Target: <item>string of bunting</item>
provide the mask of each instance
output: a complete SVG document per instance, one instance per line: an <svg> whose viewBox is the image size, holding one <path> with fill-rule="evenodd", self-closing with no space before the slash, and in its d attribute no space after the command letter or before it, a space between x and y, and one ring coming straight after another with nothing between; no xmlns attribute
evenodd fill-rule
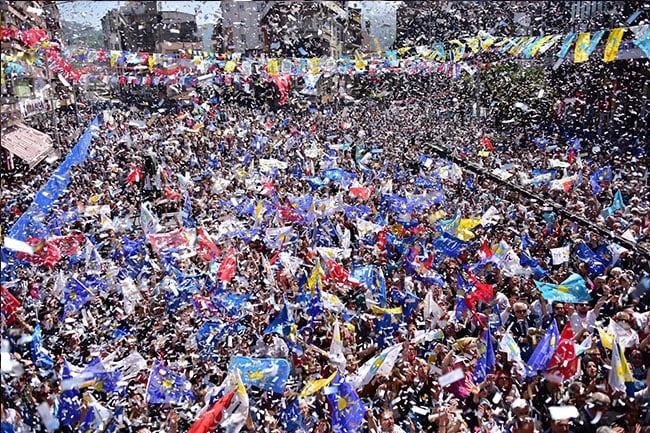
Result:
<svg viewBox="0 0 650 433"><path fill-rule="evenodd" d="M481 64L479 54L492 53L509 58L530 59L541 56L553 48L559 48L555 55L559 59L567 59L573 47L573 62L578 63L587 62L598 47L602 47L602 61L609 62L615 60L622 44L625 48L637 47L650 58L650 28L647 24L598 31L540 36L494 37L486 33L462 40L454 39L429 46L404 47L399 49L373 53L360 53L335 59L327 57L317 58L250 58L239 53L225 54L203 51L189 50L176 54L166 54L83 48L61 50L59 43L48 39L47 32L37 29L22 31L2 28L2 40L20 39L29 49L16 54L2 54L2 81L8 73L18 76L33 72L33 67L43 67L46 61L53 72L75 82L81 79L111 81L140 85L177 84L179 78L191 77L196 78L210 74L233 74L245 77L258 72L264 79L280 74L299 76L323 74L346 74L398 72L416 73L433 71L457 78L463 72L474 74L477 69L492 66L494 62ZM125 77L129 72L133 76L137 71L150 76ZM623 45L623 38L627 32L633 39Z"/></svg>

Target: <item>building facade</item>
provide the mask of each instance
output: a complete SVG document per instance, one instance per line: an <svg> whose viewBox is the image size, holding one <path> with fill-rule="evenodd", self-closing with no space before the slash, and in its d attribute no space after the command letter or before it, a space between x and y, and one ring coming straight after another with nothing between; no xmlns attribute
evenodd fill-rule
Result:
<svg viewBox="0 0 650 433"><path fill-rule="evenodd" d="M261 15L265 6L265 2L255 1L246 2L222 1L221 5L222 19L218 28L221 35L219 39L222 42L215 47L215 52L233 52L242 53L253 56L262 53L264 49L265 38L260 26Z"/></svg>
<svg viewBox="0 0 650 433"><path fill-rule="evenodd" d="M13 1L0 3L2 18L3 35L1 46L4 57L3 62L3 78L0 88L0 124L2 135L2 169L11 170L14 165L14 157L20 158L31 168L44 159L53 149L53 139L31 127L48 128L53 127L56 117L52 115L55 108L67 103L71 93L62 80L51 72L47 61L43 64L35 62L37 56L36 51L44 41L59 41L61 32L60 17L58 7L54 1Z"/></svg>
<svg viewBox="0 0 650 433"><path fill-rule="evenodd" d="M308 1L299 2L281 1L265 1L260 18L260 27L264 37L264 53L273 57L317 57L328 56L334 58L353 53L362 48L363 44L363 29L360 10L349 6L351 2L337 1L324 1L320 2Z"/></svg>
<svg viewBox="0 0 650 433"><path fill-rule="evenodd" d="M173 11L160 11L156 1L127 1L124 6L109 11L101 20L104 37L104 49L137 52L155 52L168 53L177 52L182 49L203 49L202 43L198 31L195 14Z"/></svg>

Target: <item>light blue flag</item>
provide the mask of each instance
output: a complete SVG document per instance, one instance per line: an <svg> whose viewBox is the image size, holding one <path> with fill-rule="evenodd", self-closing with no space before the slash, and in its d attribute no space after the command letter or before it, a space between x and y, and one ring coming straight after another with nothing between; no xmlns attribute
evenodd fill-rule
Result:
<svg viewBox="0 0 650 433"><path fill-rule="evenodd" d="M44 348L43 343L42 331L39 323L34 327L34 331L32 337L32 360L35 365L40 368L48 370L54 366L54 361Z"/></svg>
<svg viewBox="0 0 650 433"><path fill-rule="evenodd" d="M240 370L242 382L260 389L274 392L283 395L285 386L289 378L290 372L290 366L287 360L282 358L255 358L240 356L234 356L230 363L229 370L232 371L236 368Z"/></svg>
<svg viewBox="0 0 650 433"><path fill-rule="evenodd" d="M643 51L646 56L650 58L650 27L646 27L644 34L634 41L634 43L637 47Z"/></svg>
<svg viewBox="0 0 650 433"><path fill-rule="evenodd" d="M489 315L489 320L488 324L490 332L497 332L503 325L501 318L501 313L498 304L494 304L492 310L492 311Z"/></svg>
<svg viewBox="0 0 650 433"><path fill-rule="evenodd" d="M345 379L339 371L328 389L335 391L327 394L327 398L332 409L332 417L331 421L332 431L336 433L355 433L361 430L366 411L366 407L353 388Z"/></svg>
<svg viewBox="0 0 650 433"><path fill-rule="evenodd" d="M562 45L561 50L555 55L559 58L565 58L568 53L569 50L576 37L576 33L570 33L566 35Z"/></svg>
<svg viewBox="0 0 650 433"><path fill-rule="evenodd" d="M545 283L535 280L533 280L537 288L542 294L543 298L549 301L553 301L569 303L578 303L587 302L592 299L587 289L585 279L577 273L575 273L559 284Z"/></svg>
<svg viewBox="0 0 650 433"><path fill-rule="evenodd" d="M484 339L480 339L478 345L479 356L473 375L473 379L474 383L479 384L484 381L486 377L496 364L496 360L493 348L491 332L489 326L485 332Z"/></svg>
<svg viewBox="0 0 650 433"><path fill-rule="evenodd" d="M587 47L585 51L587 55L591 55L595 49L598 43L601 39L605 32L605 30L600 30L598 31L597 31L591 35L590 45Z"/></svg>
<svg viewBox="0 0 650 433"><path fill-rule="evenodd" d="M617 211L624 208L625 205L620 190L618 189L614 195L612 203L609 207L605 208L601 214L602 216L607 217L614 214Z"/></svg>

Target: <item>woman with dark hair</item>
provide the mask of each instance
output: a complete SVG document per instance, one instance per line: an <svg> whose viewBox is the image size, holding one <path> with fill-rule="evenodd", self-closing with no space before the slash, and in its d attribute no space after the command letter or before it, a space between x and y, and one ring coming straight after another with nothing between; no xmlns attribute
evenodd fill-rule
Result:
<svg viewBox="0 0 650 433"><path fill-rule="evenodd" d="M582 361L582 373L581 380L587 388L584 390L588 393L600 390L600 386L605 386L607 382L606 378L602 371L596 358L586 354Z"/></svg>

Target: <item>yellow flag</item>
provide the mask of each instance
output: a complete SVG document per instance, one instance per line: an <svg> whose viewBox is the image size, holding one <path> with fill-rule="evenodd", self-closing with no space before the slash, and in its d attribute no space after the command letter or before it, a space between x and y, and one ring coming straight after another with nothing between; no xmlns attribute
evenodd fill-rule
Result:
<svg viewBox="0 0 650 433"><path fill-rule="evenodd" d="M320 259L317 259L317 261L312 271L312 272L307 281L308 286L312 292L312 293L318 283L319 288L322 284L322 277L324 273L320 263Z"/></svg>
<svg viewBox="0 0 650 433"><path fill-rule="evenodd" d="M481 50L486 50L490 48L497 40L496 38L490 35L486 35L485 39L481 40L480 46L481 45Z"/></svg>
<svg viewBox="0 0 650 433"><path fill-rule="evenodd" d="M486 150L480 150L478 153L479 156L484 157L488 157L490 154L490 152Z"/></svg>
<svg viewBox="0 0 650 433"><path fill-rule="evenodd" d="M393 315L402 314L402 308L400 307L390 308L386 308L380 307L373 305L370 306L372 312L376 315L383 314L389 314Z"/></svg>
<svg viewBox="0 0 650 433"><path fill-rule="evenodd" d="M517 41L514 45L514 46L510 48L509 53L510 55L517 56L524 48L534 37L523 37Z"/></svg>
<svg viewBox="0 0 650 433"><path fill-rule="evenodd" d="M277 75L278 73L278 62L276 59L272 59L268 61L267 66L267 73L272 76L273 75Z"/></svg>
<svg viewBox="0 0 650 433"><path fill-rule="evenodd" d="M537 41L531 49L530 52L532 57L535 57L541 47L548 42L553 38L554 38L554 35L548 35L543 37L538 41Z"/></svg>
<svg viewBox="0 0 650 433"><path fill-rule="evenodd" d="M120 55L120 52L118 51L111 51L110 61L110 65L111 67L115 67L117 61Z"/></svg>
<svg viewBox="0 0 650 433"><path fill-rule="evenodd" d="M154 68L155 60L154 54L151 54L148 58L148 66L149 72L152 72Z"/></svg>
<svg viewBox="0 0 650 433"><path fill-rule="evenodd" d="M457 232L456 237L464 241L468 241L474 238L475 234L470 230L482 223L480 218L475 219L467 218L462 218L460 221Z"/></svg>
<svg viewBox="0 0 650 433"><path fill-rule="evenodd" d="M609 349L607 350L612 350L615 336L606 332L606 331L599 327L597 327L597 331L598 331L601 342L604 348Z"/></svg>
<svg viewBox="0 0 650 433"><path fill-rule="evenodd" d="M227 61L224 67L224 72L229 73L235 72L236 64L234 61L230 60L228 61Z"/></svg>
<svg viewBox="0 0 650 433"><path fill-rule="evenodd" d="M590 44L591 37L589 32L585 32L578 35L575 46L574 57L574 63L581 63L587 61L589 57L587 50Z"/></svg>
<svg viewBox="0 0 650 433"><path fill-rule="evenodd" d="M303 398L313 394L317 392L323 388L323 387L327 386L332 382L335 377L337 372L336 371L329 376L329 377L321 379L309 381L305 386L301 392L299 397Z"/></svg>
<svg viewBox="0 0 650 433"><path fill-rule="evenodd" d="M316 74L320 73L320 58L316 57L317 58L312 58L308 60L309 69L312 74Z"/></svg>
<svg viewBox="0 0 650 433"><path fill-rule="evenodd" d="M474 38L466 39L467 46L471 49L473 53L477 53L479 49L479 42L480 42L478 37L472 37Z"/></svg>
<svg viewBox="0 0 650 433"><path fill-rule="evenodd" d="M604 62L609 62L614 61L618 52L623 35L624 31L624 28L615 28L610 32L605 48L603 58Z"/></svg>

